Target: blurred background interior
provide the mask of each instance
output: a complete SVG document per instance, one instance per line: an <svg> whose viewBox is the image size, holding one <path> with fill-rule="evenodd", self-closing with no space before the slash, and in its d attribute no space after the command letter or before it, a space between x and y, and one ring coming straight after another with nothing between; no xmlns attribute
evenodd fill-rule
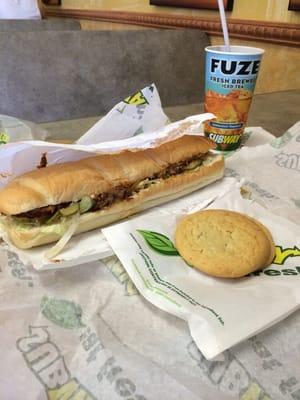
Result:
<svg viewBox="0 0 300 400"><path fill-rule="evenodd" d="M73 140L87 129L121 99L155 81L161 96L163 106L172 120L203 111L204 79L203 75L204 51L205 46L219 44L223 41L216 0L9 0L0 4L0 53L5 61L2 65L0 73L0 113L37 122L51 131L52 137ZM256 88L248 125L259 125L279 136L299 118L300 86L300 0L227 0L226 5L231 43L263 48L265 53Z"/></svg>

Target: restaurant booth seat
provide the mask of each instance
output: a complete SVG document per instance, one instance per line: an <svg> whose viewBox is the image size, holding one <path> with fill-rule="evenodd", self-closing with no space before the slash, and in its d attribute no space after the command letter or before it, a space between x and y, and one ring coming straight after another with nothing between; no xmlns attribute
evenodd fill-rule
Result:
<svg viewBox="0 0 300 400"><path fill-rule="evenodd" d="M199 30L173 30L159 29L100 31L67 30L29 31L0 31L0 52L1 56L0 83L0 113L39 123L51 121L66 120L105 114L119 101L146 86L154 82L159 90L163 106L181 105L202 102L204 90L204 49L209 43L207 35Z"/></svg>

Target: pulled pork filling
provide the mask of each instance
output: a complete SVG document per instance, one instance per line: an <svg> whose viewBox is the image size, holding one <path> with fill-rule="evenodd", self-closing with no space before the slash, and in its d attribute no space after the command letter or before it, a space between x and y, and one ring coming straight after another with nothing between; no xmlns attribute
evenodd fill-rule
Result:
<svg viewBox="0 0 300 400"><path fill-rule="evenodd" d="M172 164L171 164L163 170L154 174L150 177L145 178L141 181L134 184L124 185L120 185L105 193L89 195L92 200L91 206L89 207L88 211L96 211L109 206L115 202L131 198L136 193L143 189L147 188L161 179L165 180L171 176L178 175L189 170L193 170L199 167L205 159L207 155L205 154L199 154L185 160ZM74 203L70 202L66 202L55 205L50 205L12 216L17 219L35 219L35 220L51 218L60 210L65 209Z"/></svg>

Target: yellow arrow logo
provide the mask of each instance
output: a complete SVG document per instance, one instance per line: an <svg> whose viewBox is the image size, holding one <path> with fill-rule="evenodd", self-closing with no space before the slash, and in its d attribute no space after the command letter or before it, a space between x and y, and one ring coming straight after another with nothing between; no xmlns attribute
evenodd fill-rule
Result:
<svg viewBox="0 0 300 400"><path fill-rule="evenodd" d="M89 393L77 380L78 379L72 379L58 389L49 389L47 392L48 400L95 400L94 396Z"/></svg>
<svg viewBox="0 0 300 400"><path fill-rule="evenodd" d="M124 99L124 102L128 104L132 104L139 105L149 104L147 100L141 91L140 91L136 93L135 94Z"/></svg>
<svg viewBox="0 0 300 400"><path fill-rule="evenodd" d="M275 257L272 263L275 264L279 265L283 265L287 258L292 257L300 256L300 249L295 246L293 247L295 248L287 248L283 249L282 246L275 246Z"/></svg>
<svg viewBox="0 0 300 400"><path fill-rule="evenodd" d="M0 144L5 144L9 142L9 137L7 133L5 132L0 132Z"/></svg>

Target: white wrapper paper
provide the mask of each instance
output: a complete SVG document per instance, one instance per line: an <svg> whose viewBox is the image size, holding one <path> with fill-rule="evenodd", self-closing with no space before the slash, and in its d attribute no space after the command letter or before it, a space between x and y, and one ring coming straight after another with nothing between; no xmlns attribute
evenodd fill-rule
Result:
<svg viewBox="0 0 300 400"><path fill-rule="evenodd" d="M47 137L47 131L37 125L33 123L28 121L20 120L16 118L5 115L0 115L0 146L2 144L20 141L23 140L45 140Z"/></svg>
<svg viewBox="0 0 300 400"><path fill-rule="evenodd" d="M100 120L81 137L76 143L87 145L102 142L125 139L129 137L138 135L142 133L153 132L159 129L167 123L168 119L162 108L160 98L156 87L153 83L151 86L146 87L118 104L103 118Z"/></svg>
<svg viewBox="0 0 300 400"><path fill-rule="evenodd" d="M271 143L255 147L255 149L245 146L239 151L230 155L226 161L226 175L246 180L245 184L253 194L263 204L274 211L274 213L284 216L294 222L300 223L300 121L293 126L281 137L273 139ZM248 128L252 131L256 128Z"/></svg>
<svg viewBox="0 0 300 400"><path fill-rule="evenodd" d="M136 93L118 104L103 118L97 123L73 145L58 144L41 141L27 141L11 143L0 146L0 188L4 186L13 178L26 172L34 170L39 166L41 158L45 154L48 165L56 164L69 161L73 161L101 153L117 153L125 149L135 150L154 147L161 143L172 140L186 133L202 135L202 122L213 117L210 113L192 116L165 126L168 120L161 107L159 95L154 84ZM112 251L99 229L73 237L62 251L53 259L46 259L44 253L51 248L53 244L43 246L23 251L15 247L3 231L1 235L12 250L16 252L24 263L32 265L38 270L65 268L88 262L112 255Z"/></svg>
<svg viewBox="0 0 300 400"><path fill-rule="evenodd" d="M239 189L232 189L222 197L216 200L206 208L226 209L240 212L255 218L266 226L272 234L276 247L276 256L272 265L256 275L239 279L219 279L208 276L188 266L179 255L174 245L174 235L178 219L203 207L208 199L213 197L210 187L187 197L184 209L178 210L179 204L175 202L174 209L162 210L158 208L146 214L135 217L123 223L104 228L103 233L141 294L154 305L187 321L191 335L200 350L207 359L211 359L241 341L272 325L287 316L300 306L300 294L299 290L300 276L299 258L300 254L300 233L299 226L272 213L253 201L242 199ZM222 190L222 183L215 183L212 188Z"/></svg>
<svg viewBox="0 0 300 400"><path fill-rule="evenodd" d="M59 164L65 162L74 161L98 154L111 154L118 153L124 150L134 151L158 146L159 144L176 139L185 134L203 135L202 124L205 120L213 118L213 114L206 113L188 117L183 120L172 123L152 133L146 133L125 139L108 142L100 142L92 145L66 144L61 144L39 141L33 141L19 142L3 145L0 149L0 157L1 161L0 172L0 187L5 186L11 179L24 173L35 169L39 166L42 155L46 154L47 165ZM99 131L99 142L101 139L101 135Z"/></svg>
<svg viewBox="0 0 300 400"><path fill-rule="evenodd" d="M207 360L192 339L186 322L154 306L137 292L128 275L115 256L109 257L101 263L96 261L61 270L38 272L22 262L16 253L3 244L0 247L0 322L1 353L0 398L11 400L98 399L154 400L158 399L179 400L183 399L194 400L296 400L300 399L300 373L299 369L300 347L299 335L300 325L300 312L295 312L283 321L223 352L217 359ZM300 194L292 174L287 176L291 188L279 194L276 205L272 200L273 189L280 180L280 176L266 174L268 166L262 157L257 160L261 181L264 174L269 191L256 183L256 176L250 175L256 161L254 156L243 178L253 197L273 211L274 207L291 220L299 206ZM272 154L274 158L277 153L296 154L300 158L299 139L300 131L297 127L276 141L277 150ZM246 146L250 147L269 142L271 136L260 128L248 128ZM250 163L241 150L239 162L229 155L226 159L227 174L242 180L239 170L241 164ZM201 201L201 206L207 206L224 192L228 181L219 181L211 195ZM166 215L173 209L175 218L185 209L187 202L185 198L164 206ZM264 309L273 307L266 298L261 303ZM193 202L193 211L199 207L198 202ZM271 157L268 162L274 166L275 160ZM278 287L277 295L279 300L282 294ZM238 325L245 323L243 315ZM295 191L291 200L290 189ZM281 276L265 277L276 279ZM38 156L33 165L39 162ZM298 276L285 276L294 279ZM260 312L254 318L260 318Z"/></svg>

